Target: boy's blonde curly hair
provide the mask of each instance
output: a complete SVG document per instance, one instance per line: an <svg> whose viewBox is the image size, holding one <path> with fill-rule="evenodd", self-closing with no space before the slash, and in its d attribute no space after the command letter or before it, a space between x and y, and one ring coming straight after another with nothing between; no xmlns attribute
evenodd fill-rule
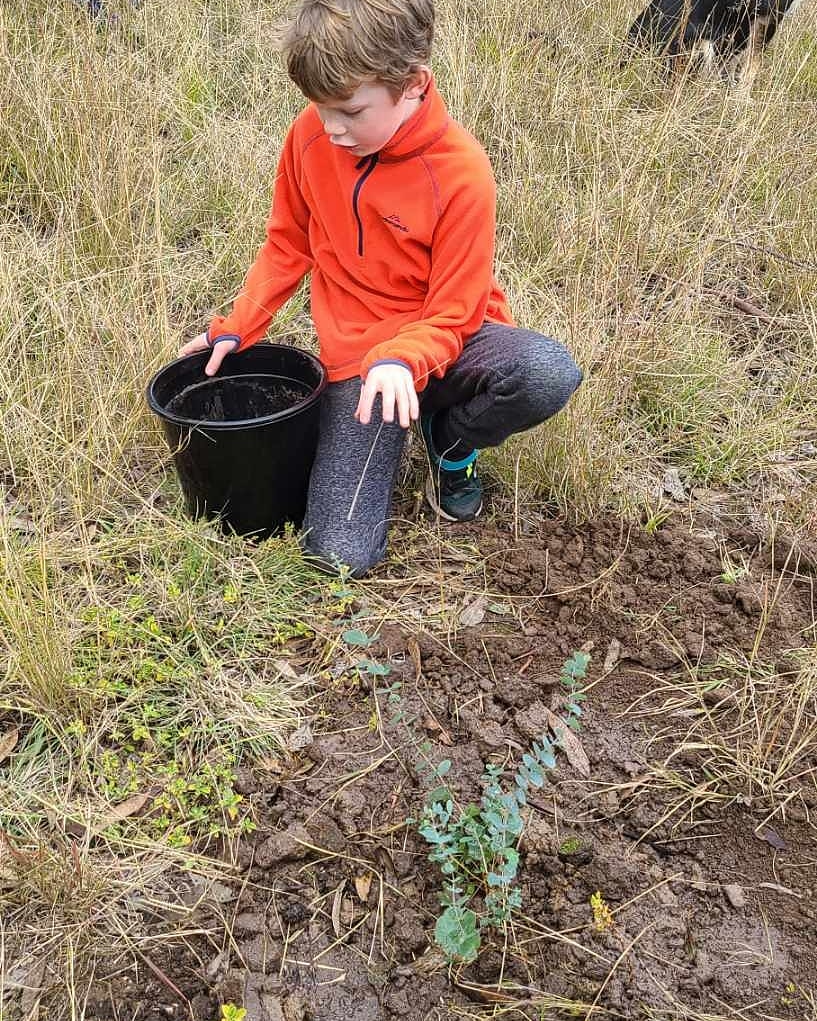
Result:
<svg viewBox="0 0 817 1021"><path fill-rule="evenodd" d="M400 95L418 66L429 63L435 20L434 0L301 0L282 28L280 42L290 78L309 99L319 102L331 99L347 99L362 82L373 80L386 86L395 98Z"/></svg>

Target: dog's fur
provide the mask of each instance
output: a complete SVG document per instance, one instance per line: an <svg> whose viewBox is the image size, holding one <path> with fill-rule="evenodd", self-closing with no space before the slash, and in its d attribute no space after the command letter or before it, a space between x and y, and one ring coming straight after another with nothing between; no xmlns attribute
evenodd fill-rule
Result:
<svg viewBox="0 0 817 1021"><path fill-rule="evenodd" d="M758 70L763 50L771 40L784 16L794 10L801 0L651 0L630 28L627 37L628 49L650 48L665 56L668 74L677 73L691 64L703 64L711 71L717 71L749 86Z"/></svg>

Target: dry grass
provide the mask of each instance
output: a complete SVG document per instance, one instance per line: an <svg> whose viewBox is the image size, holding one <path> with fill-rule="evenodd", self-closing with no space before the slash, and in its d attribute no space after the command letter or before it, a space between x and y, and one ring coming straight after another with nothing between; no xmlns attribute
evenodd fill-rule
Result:
<svg viewBox="0 0 817 1021"><path fill-rule="evenodd" d="M145 954L132 892L161 885L185 863L208 867L169 846L167 834L195 832L193 809L222 831L234 824L229 787L179 804L181 823L159 840L147 814L104 827L112 805L138 791L168 754L151 746L159 727L194 776L218 752L229 775L245 751L272 747L299 718L304 694L269 668L270 654L294 626L319 627L326 591L304 567L292 539L251 549L184 521L162 442L142 399L147 377L234 294L260 240L280 141L301 100L286 80L272 46L272 27L282 3L112 2L119 22L94 27L75 4L36 1L0 6L0 567L0 738L16 730L18 742L2 763L0 826L11 838L0 847L0 976L54 992L50 1018L81 1013L86 978L113 949ZM579 517L606 506L639 509L669 463L694 485L746 484L803 531L815 522L813 443L817 418L817 227L817 84L814 10L804 9L776 41L750 103L708 84L664 90L645 64L618 68L619 45L628 12L610 2L547 8L527 0L490 4L443 0L435 70L452 112L484 142L495 164L499 189L498 268L520 322L565 339L586 371L586 383L563 416L488 459L518 508L531 500ZM729 674L730 700L715 712L699 703L701 679L691 674L677 704L696 712L689 734L720 772L778 799L803 778L805 746L783 742L778 724L796 708L813 735L814 662L797 675L803 698L779 709L781 678L755 670ZM303 291L283 311L273 330L312 344ZM110 756L129 743L145 769L128 782ZM44 973L19 969L36 944ZM440 627L451 631L451 610L440 597ZM439 536L437 568L449 554L448 540ZM140 683L128 679L126 664L145 668Z"/></svg>
<svg viewBox="0 0 817 1021"><path fill-rule="evenodd" d="M703 806L718 805L721 810L734 803L754 807L763 817L757 829L774 816L794 809L807 813L817 794L817 657L813 649L799 651L784 665L775 666L725 657L708 667L687 664L685 674L665 679L627 711L630 717L644 716L660 723L650 743L651 757L657 760L638 781L628 785L627 795L637 800L644 791L659 792L665 811L656 826L669 821L675 827L696 821Z"/></svg>

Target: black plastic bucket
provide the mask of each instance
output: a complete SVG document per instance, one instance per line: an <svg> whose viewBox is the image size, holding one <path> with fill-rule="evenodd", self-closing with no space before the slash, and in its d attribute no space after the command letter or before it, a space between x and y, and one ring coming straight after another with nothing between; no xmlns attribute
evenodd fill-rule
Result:
<svg viewBox="0 0 817 1021"><path fill-rule="evenodd" d="M317 444L321 396L327 384L325 369L313 355L295 347L276 344L258 344L240 353L226 356L216 377L206 377L203 370L211 354L207 351L176 360L160 370L149 383L146 397L151 410L159 417L171 451L189 512L195 516L220 517L223 523L238 534L267 536L279 530L287 522L301 524L305 511L309 478Z"/></svg>

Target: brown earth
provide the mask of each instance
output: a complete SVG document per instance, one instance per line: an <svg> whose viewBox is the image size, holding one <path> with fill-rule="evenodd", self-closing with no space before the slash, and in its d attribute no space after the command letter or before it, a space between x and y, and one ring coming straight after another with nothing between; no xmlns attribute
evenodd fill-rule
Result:
<svg viewBox="0 0 817 1021"><path fill-rule="evenodd" d="M463 554L432 566L423 582L394 566L385 590L373 584L370 604L353 608L374 620L380 600L390 618L364 655L392 667L388 678L358 678L341 657L326 666L319 712L289 761L267 762L239 779L258 815L259 828L218 885L200 888L187 950L155 963L162 976L121 977L99 993L87 1017L216 1021L222 1003L244 1004L248 1021L381 1021L496 1016L538 1019L564 1017L814 1019L817 799L814 772L791 784L794 795L778 813L750 784L727 787L721 799L699 793L695 809L664 818L680 790L661 786L652 767L678 746L691 719L688 705L661 708L688 674L729 655L791 670L789 652L815 644L815 550L771 541L741 523L675 517L652 534L606 519L575 527L544 518L528 524L522 540L495 524L467 525L458 535L479 544L479 559ZM545 708L560 709L559 668L571 652L592 642L589 700L580 738L592 769L586 780L562 757L545 788L536 794L523 836L520 874L524 906L504 939L487 944L475 964L448 969L432 941L441 879L408 818L417 812L425 792L419 743L432 741L431 762L452 759L449 781L461 800L477 799L484 761L514 761L543 729ZM687 749L675 761L675 775L692 787L705 779L701 750ZM392 723L383 687L402 680L401 706L418 721ZM588 899L599 890L613 913L613 925L597 932ZM724 550L750 570L731 585L722 580ZM449 602L449 639L439 638L440 591ZM559 1009L559 997L588 1005L576 1015ZM569 835L582 841L579 852L558 854Z"/></svg>

